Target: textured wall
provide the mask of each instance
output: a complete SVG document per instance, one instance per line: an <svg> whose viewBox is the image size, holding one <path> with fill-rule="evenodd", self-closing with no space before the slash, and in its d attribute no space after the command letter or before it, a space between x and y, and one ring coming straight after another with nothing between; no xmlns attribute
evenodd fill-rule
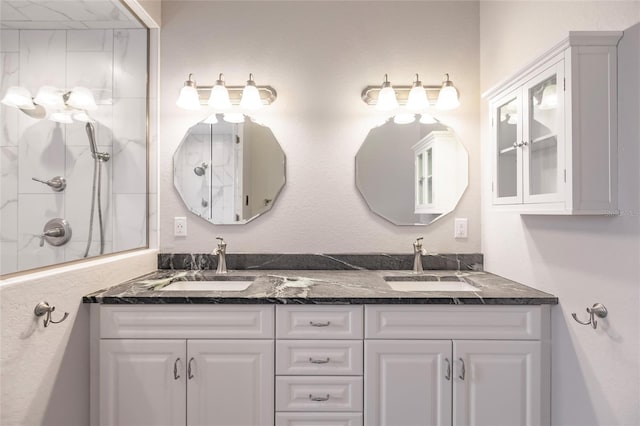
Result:
<svg viewBox="0 0 640 426"><path fill-rule="evenodd" d="M229 252L411 252L411 244L417 235L424 235L427 250L445 252L477 252L479 248L479 175L478 2L163 2L161 73L162 77L160 174L160 247L163 252L210 252L213 248L216 234L226 237ZM462 108L446 113L433 113L455 130L470 153L470 185L456 211L429 227L398 227L371 213L355 187L354 157L370 129L384 119L383 115L361 101L360 94L364 86L380 84L386 72L393 83L410 85L417 72L425 84L439 84L444 72L449 72L461 95ZM214 226L188 212L173 186L172 155L188 128L208 115L207 111L189 112L176 108L175 103L180 87L190 72L201 85L212 84L220 72L224 72L228 85L244 84L250 71L258 84L271 84L278 92L278 99L273 105L254 114L258 121L269 125L287 155L287 184L271 212L246 225L238 226ZM453 218L457 217L469 217L469 239L453 240ZM173 238L173 216L187 216L189 237Z"/></svg>
<svg viewBox="0 0 640 426"><path fill-rule="evenodd" d="M564 38L569 30L626 30L619 44L619 194L621 215L617 217L576 217L530 216L492 211L490 207L491 158L487 154L489 136L487 103L482 104L483 172L482 247L487 270L557 295L561 303L553 308L552 397L552 425L640 425L640 355L639 348L640 326L640 271L638 265L640 254L639 160L640 72L640 2L503 2L481 2L481 78L483 91L488 89ZM570 315L573 311L585 316L585 307L601 301L609 310L609 319L601 322L597 331L577 324Z"/></svg>

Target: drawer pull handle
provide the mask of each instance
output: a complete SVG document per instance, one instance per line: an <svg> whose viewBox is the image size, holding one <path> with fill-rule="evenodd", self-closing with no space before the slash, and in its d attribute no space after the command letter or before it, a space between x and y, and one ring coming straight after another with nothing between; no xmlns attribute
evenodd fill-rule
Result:
<svg viewBox="0 0 640 426"><path fill-rule="evenodd" d="M317 322L311 321L308 323L312 326L317 327L326 327L330 325L330 321L322 322Z"/></svg>
<svg viewBox="0 0 640 426"><path fill-rule="evenodd" d="M174 380L176 380L180 379L180 376L178 372L178 362L180 362L181 357L179 357L175 360L174 365L173 373L174 375Z"/></svg>
<svg viewBox="0 0 640 426"><path fill-rule="evenodd" d="M320 402L324 402L329 400L330 399L330 395L328 394L325 396L314 396L311 394L309 394L309 398L311 401Z"/></svg>
<svg viewBox="0 0 640 426"><path fill-rule="evenodd" d="M311 357L310 356L309 361L310 363L317 364L325 364L330 362L330 358L328 357L324 359L314 359Z"/></svg>
<svg viewBox="0 0 640 426"><path fill-rule="evenodd" d="M447 364L447 368L445 378L448 382L451 378L451 364L448 358L445 358L445 360Z"/></svg>

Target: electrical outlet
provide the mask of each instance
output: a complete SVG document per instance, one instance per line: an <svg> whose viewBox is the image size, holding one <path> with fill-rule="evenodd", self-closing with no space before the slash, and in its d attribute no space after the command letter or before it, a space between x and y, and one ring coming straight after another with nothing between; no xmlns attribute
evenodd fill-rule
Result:
<svg viewBox="0 0 640 426"><path fill-rule="evenodd" d="M174 236L184 237L187 236L187 221L186 217L174 217Z"/></svg>
<svg viewBox="0 0 640 426"><path fill-rule="evenodd" d="M459 239L468 238L468 219L466 218L455 218L454 223L454 238Z"/></svg>

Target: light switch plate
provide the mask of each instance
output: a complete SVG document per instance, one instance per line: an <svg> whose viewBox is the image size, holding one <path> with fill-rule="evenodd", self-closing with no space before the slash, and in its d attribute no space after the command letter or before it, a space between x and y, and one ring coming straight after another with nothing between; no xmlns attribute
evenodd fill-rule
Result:
<svg viewBox="0 0 640 426"><path fill-rule="evenodd" d="M455 218L454 223L454 238L459 239L468 238L468 219L466 218Z"/></svg>
<svg viewBox="0 0 640 426"><path fill-rule="evenodd" d="M174 236L183 237L187 236L187 221L186 217L174 217Z"/></svg>

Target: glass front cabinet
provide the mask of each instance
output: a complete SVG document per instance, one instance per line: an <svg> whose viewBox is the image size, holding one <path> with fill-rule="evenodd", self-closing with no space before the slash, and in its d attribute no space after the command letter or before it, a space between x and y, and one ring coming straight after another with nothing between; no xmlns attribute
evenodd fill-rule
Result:
<svg viewBox="0 0 640 426"><path fill-rule="evenodd" d="M488 91L484 96L489 99L490 110L493 172L491 186L493 204L496 209L513 210L523 213L542 214L617 214L617 118L616 45L622 34L618 32L571 32L568 38L502 84Z"/></svg>

